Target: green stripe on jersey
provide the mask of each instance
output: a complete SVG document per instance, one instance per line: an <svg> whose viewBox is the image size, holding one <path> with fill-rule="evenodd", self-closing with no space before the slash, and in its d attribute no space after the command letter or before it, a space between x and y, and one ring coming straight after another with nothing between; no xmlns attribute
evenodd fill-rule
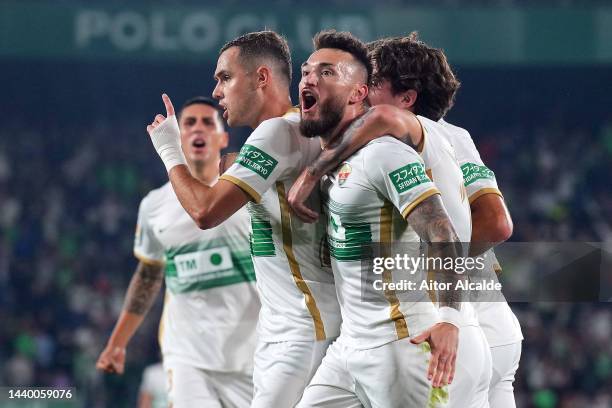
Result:
<svg viewBox="0 0 612 408"><path fill-rule="evenodd" d="M251 217L251 227L252 231L250 235L250 245L251 255L254 257L271 257L275 256L275 248L272 236L274 235L267 211L263 205L254 203L248 203L247 209Z"/></svg>

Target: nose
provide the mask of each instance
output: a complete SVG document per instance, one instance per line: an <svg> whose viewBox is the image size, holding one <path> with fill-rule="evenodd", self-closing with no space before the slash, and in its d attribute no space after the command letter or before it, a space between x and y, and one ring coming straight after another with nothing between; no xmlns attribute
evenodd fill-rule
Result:
<svg viewBox="0 0 612 408"><path fill-rule="evenodd" d="M221 89L220 83L218 82L215 87L213 91L212 95L214 99L220 100L223 96Z"/></svg>
<svg viewBox="0 0 612 408"><path fill-rule="evenodd" d="M304 86L316 86L318 82L318 77L314 71L314 70L307 74L302 77L302 82Z"/></svg>

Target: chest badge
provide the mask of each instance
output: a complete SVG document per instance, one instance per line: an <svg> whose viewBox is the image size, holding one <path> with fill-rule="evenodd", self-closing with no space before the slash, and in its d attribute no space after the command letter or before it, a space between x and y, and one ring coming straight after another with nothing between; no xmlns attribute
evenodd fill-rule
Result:
<svg viewBox="0 0 612 408"><path fill-rule="evenodd" d="M343 163L338 173L338 183L339 185L343 185L351 173L352 172L352 168L350 164L346 162L344 163Z"/></svg>

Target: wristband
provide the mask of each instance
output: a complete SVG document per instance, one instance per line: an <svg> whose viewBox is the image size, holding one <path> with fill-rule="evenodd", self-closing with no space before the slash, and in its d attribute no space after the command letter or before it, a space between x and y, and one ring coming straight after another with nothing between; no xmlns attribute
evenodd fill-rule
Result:
<svg viewBox="0 0 612 408"><path fill-rule="evenodd" d="M175 165L186 164L186 160L182 150L180 136L180 129L175 115L171 115L151 132L151 140L158 154L162 160L168 173Z"/></svg>

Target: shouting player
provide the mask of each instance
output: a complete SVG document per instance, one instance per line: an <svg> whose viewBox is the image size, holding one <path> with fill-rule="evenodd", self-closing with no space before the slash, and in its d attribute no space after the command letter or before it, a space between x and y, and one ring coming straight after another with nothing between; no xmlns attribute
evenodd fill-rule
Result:
<svg viewBox="0 0 612 408"><path fill-rule="evenodd" d="M376 242L389 243L394 241L419 242L419 237L426 242L458 243L458 238L442 203L438 190L425 173L423 162L415 150L391 137L382 137L368 144L329 175L323 187L328 224L329 246L334 276L343 319L340 338L332 345L304 395L299 407L446 407L446 391L440 388L451 380L454 369L458 335L457 320L459 316L458 291L440 292L440 323L437 309L427 296L420 300L401 301L393 290L386 290L372 301L364 300L362 293L371 292L362 278L363 246ZM302 66L302 78L300 84L301 130L308 137L320 136L322 147L334 144L344 130L367 112L368 81L371 68L365 45L348 33L320 32L314 39L315 51ZM458 245L446 244L443 255L454 257L459 255ZM395 176L404 172L416 175L413 181L401 183ZM443 277L454 283L460 278L454 271L448 271ZM416 122L410 133L418 137L421 129ZM425 339L431 344L432 354L425 345ZM389 270L385 279L391 279Z"/></svg>
<svg viewBox="0 0 612 408"><path fill-rule="evenodd" d="M159 338L162 351L164 368L168 377L170 401L175 408L200 406L213 407L250 407L253 392L252 375L257 317L260 304L254 283L254 272L248 244L248 213L239 211L217 227L205 231L201 231L181 206L171 186L167 184L149 193L140 204L134 248L134 253L140 261L126 294L125 305L106 347L98 359L97 367L108 372L123 373L126 346L141 323L159 291L165 271L166 291ZM219 108L213 99L197 96L185 103L180 114L180 136L190 174L202 183L211 186L217 183L220 151L227 146L228 140Z"/></svg>

